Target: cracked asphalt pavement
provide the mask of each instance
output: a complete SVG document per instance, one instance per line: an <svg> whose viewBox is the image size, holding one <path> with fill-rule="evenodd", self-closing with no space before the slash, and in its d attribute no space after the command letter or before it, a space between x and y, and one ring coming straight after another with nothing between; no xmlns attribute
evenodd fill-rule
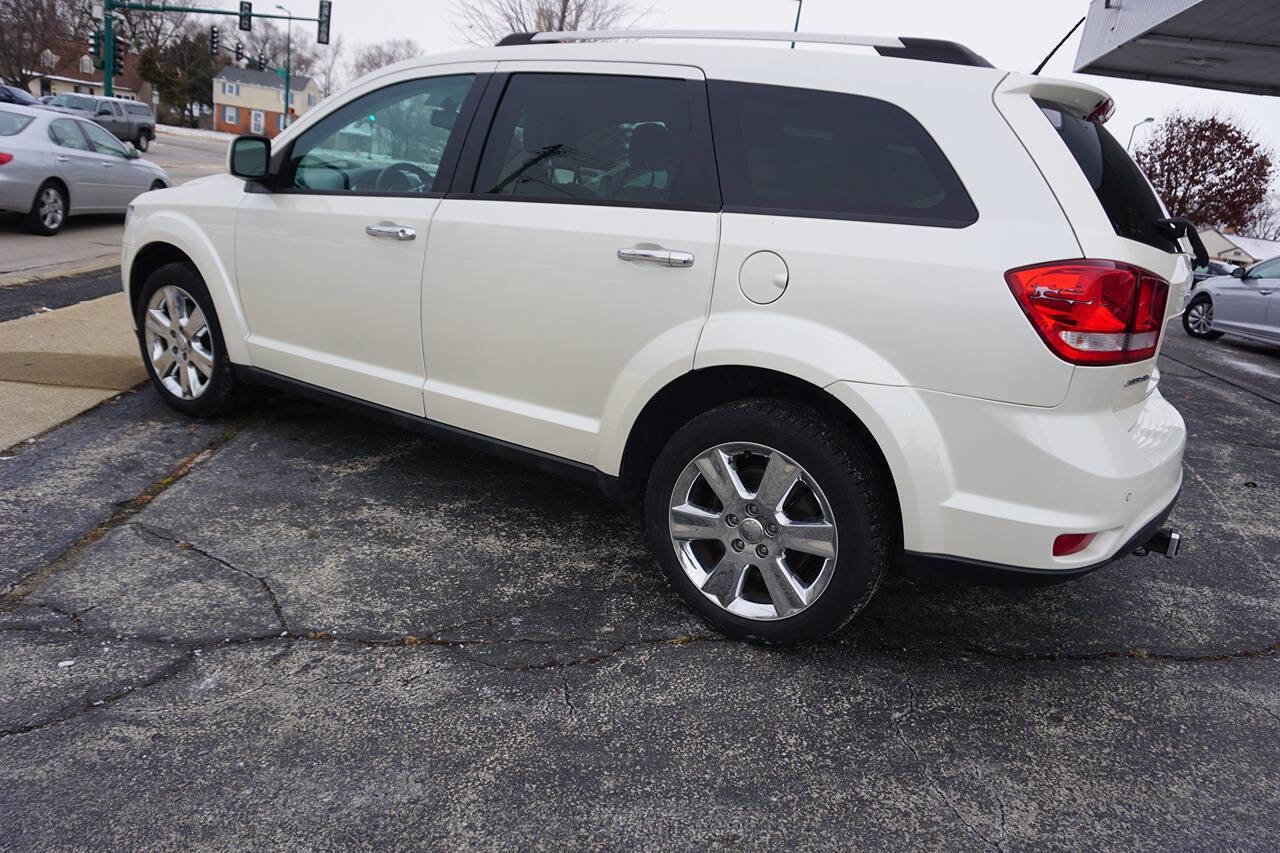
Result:
<svg viewBox="0 0 1280 853"><path fill-rule="evenodd" d="M168 411L148 388L123 395L0 459L0 848L57 850L118 847L863 848L1013 849L1026 847L1277 849L1280 832L1280 349L1230 341L1196 342L1172 325L1162 362L1162 391L1183 412L1191 431L1183 493L1173 518L1188 538L1179 560L1130 557L1080 581L1031 591L889 581L866 613L833 640L781 652L726 641L701 626L664 587L635 514L586 488L290 397L276 397L234 420L195 422Z"/></svg>

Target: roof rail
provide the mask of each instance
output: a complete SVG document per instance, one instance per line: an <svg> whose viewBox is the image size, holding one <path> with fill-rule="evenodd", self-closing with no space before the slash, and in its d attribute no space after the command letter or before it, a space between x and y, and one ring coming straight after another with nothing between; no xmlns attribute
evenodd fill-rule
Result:
<svg viewBox="0 0 1280 853"><path fill-rule="evenodd" d="M952 41L909 37L887 37L797 32L702 30L661 30L635 29L521 33L512 33L498 42L498 46L632 39L687 39L797 42L872 47L882 56L981 67L993 67L987 60L963 45Z"/></svg>
<svg viewBox="0 0 1280 853"><path fill-rule="evenodd" d="M798 42L861 46L903 48L903 43L897 38L887 37L795 32L704 30L667 30L636 29L632 30L599 30L556 32L542 32L529 34L528 42L535 43L638 39L690 39Z"/></svg>

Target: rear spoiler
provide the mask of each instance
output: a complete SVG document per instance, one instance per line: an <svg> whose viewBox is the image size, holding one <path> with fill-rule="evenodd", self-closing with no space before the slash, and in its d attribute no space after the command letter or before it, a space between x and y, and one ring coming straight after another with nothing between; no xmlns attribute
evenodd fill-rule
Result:
<svg viewBox="0 0 1280 853"><path fill-rule="evenodd" d="M1115 109L1113 100L1107 92L1097 87L1079 82L1021 74L1009 74L996 89L998 94L1024 94L1036 100L1051 103L1065 112L1100 124L1109 119Z"/></svg>

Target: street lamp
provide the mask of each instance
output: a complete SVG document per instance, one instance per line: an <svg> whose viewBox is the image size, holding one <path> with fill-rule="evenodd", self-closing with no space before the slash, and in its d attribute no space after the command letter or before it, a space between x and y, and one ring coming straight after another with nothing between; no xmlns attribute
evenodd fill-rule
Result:
<svg viewBox="0 0 1280 853"><path fill-rule="evenodd" d="M1126 146L1126 152L1130 150L1136 128L1144 124L1153 122L1155 117L1147 117L1133 125L1128 142Z"/></svg>
<svg viewBox="0 0 1280 853"><path fill-rule="evenodd" d="M289 19L287 27L284 102L283 112L286 128L290 122L289 111L290 107L291 85L291 41L292 13L287 8L280 4L276 4L275 8L286 13Z"/></svg>

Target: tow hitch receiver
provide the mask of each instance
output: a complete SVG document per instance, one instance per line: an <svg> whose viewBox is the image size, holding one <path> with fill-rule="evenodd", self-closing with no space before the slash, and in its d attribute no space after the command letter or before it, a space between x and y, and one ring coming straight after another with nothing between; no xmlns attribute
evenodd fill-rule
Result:
<svg viewBox="0 0 1280 853"><path fill-rule="evenodd" d="M1162 527L1154 533L1147 542L1134 551L1134 555L1145 556L1152 553L1161 554L1167 558L1173 558L1177 556L1180 548L1182 537L1179 531L1171 527Z"/></svg>

